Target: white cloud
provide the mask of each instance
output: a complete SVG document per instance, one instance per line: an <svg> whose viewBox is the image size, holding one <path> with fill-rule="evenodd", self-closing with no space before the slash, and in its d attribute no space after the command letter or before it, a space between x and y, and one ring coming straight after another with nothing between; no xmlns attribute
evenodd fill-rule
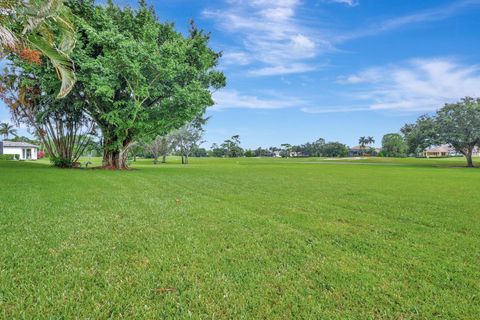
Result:
<svg viewBox="0 0 480 320"><path fill-rule="evenodd" d="M359 38L369 36L373 36L385 32L420 23L444 20L456 14L460 11L472 6L480 5L480 0L459 0L447 5L437 7L407 15L392 18L364 27L360 29L337 36L333 42L337 43ZM341 2L344 0L339 0L336 2Z"/></svg>
<svg viewBox="0 0 480 320"><path fill-rule="evenodd" d="M383 76L381 70L379 70L375 68L371 68L371 69L366 70L359 73L346 76L340 76L337 82L341 84L353 84L368 83L377 82L381 80Z"/></svg>
<svg viewBox="0 0 480 320"><path fill-rule="evenodd" d="M367 107L355 106L351 107L339 106L331 106L329 107L304 107L300 109L303 112L313 114L335 113L347 113L354 112L367 111L371 111L371 108Z"/></svg>
<svg viewBox="0 0 480 320"><path fill-rule="evenodd" d="M358 1L354 0L330 0L330 2L335 3L343 4L353 7L353 6L357 6L359 4Z"/></svg>
<svg viewBox="0 0 480 320"><path fill-rule="evenodd" d="M223 52L222 61L223 63L227 65L240 65L242 66L250 64L250 63L252 59L250 55L248 53L240 51L228 51L224 53Z"/></svg>
<svg viewBox="0 0 480 320"><path fill-rule="evenodd" d="M308 64L295 63L295 64L285 66L281 65L256 69L249 71L249 75L260 76L264 76L281 75L298 73L302 73L316 70L316 67Z"/></svg>
<svg viewBox="0 0 480 320"><path fill-rule="evenodd" d="M231 48L224 48L223 64L230 65L251 66L247 74L259 76L267 76L310 72L317 69L318 64L310 61L323 53L337 51L336 46L350 40L375 35L409 26L416 24L446 19L473 6L480 5L480 0L461 0L426 10L377 22L364 27L345 32L320 28L320 23L322 19L317 16L314 21L303 14L302 7L303 2L296 0L225 0L227 5L224 9L203 10L204 17L214 20L221 31L228 32L237 43ZM351 6L358 5L359 0L322 0L322 2L339 3Z"/></svg>
<svg viewBox="0 0 480 320"><path fill-rule="evenodd" d="M214 100L217 104L210 110L217 110L237 108L252 109L278 109L296 107L300 107L306 105L305 101L297 98L291 97L278 96L260 97L252 95L244 95L235 90L224 90L214 93Z"/></svg>
<svg viewBox="0 0 480 320"><path fill-rule="evenodd" d="M254 68L260 70L251 70L250 74L263 76L294 72L298 73L314 70L314 66L299 68L299 64L306 65L308 59L314 58L320 51L331 49L331 45L327 40L316 41L318 31L311 30L296 16L301 2L297 0L250 0L229 0L226 10L207 10L203 11L204 16L215 20L218 26L241 40L244 56L249 59L242 59L245 65L251 63L256 63L260 65ZM225 48L225 57L239 56L237 52L229 52L236 51Z"/></svg>
<svg viewBox="0 0 480 320"><path fill-rule="evenodd" d="M453 59L445 58L436 58L434 59L413 59L402 65L392 65L368 69L359 73L342 77L340 83L352 85L362 85L362 91L354 95L356 99L369 101L369 109L374 110L427 111L432 111L442 107L444 103L454 102L466 96L480 97L480 65L465 65Z"/></svg>

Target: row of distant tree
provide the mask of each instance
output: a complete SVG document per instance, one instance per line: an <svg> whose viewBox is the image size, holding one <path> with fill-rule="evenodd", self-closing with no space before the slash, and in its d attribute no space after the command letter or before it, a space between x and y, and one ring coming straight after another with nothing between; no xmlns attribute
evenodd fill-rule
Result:
<svg viewBox="0 0 480 320"><path fill-rule="evenodd" d="M380 150L374 148L375 139L370 136L359 137L359 151L361 155L375 155L387 157L395 157L418 156L422 154L424 150L432 146L446 144L465 156L469 167L473 166L472 155L475 147L480 147L480 100L467 97L458 102L447 104L432 115L421 115L415 123L403 125L399 133L389 133L384 135L381 142L382 146ZM313 142L309 142L301 145L291 145L286 143L278 147L247 149L242 149L239 135L235 135L220 144L213 144L210 150L203 149L196 143L191 144L191 154L197 156L232 157L267 157L278 156L285 157L296 156L313 157L317 156L326 157L344 157L349 155L350 148L339 142L327 142L321 138ZM198 137L197 142L202 140Z"/></svg>
<svg viewBox="0 0 480 320"><path fill-rule="evenodd" d="M376 140L370 136L359 137L359 149L355 150L361 155L374 155L392 157L419 156L425 149L435 145L447 144L466 157L468 167L473 165L472 155L475 147L480 147L480 100L466 97L457 103L447 104L433 115L421 115L415 123L403 125L399 133L391 133L384 135L381 142L382 146L381 151L372 147ZM327 142L321 138L314 141L299 145L283 144L279 147L248 149L242 149L240 135L235 135L220 144L214 143L209 150L202 148L204 129L204 125L209 120L198 116L191 122L167 135L159 136L150 140L138 140L129 148L129 156L135 160L137 156L152 158L154 163L158 163L160 158L165 162L167 156L171 154L181 156L183 164L188 164L189 157L302 157L347 157L352 150L340 142ZM102 137L95 139L90 139L83 154L101 156L103 150ZM0 124L0 133L6 137L17 134L10 124ZM42 142L24 137L15 137L12 141L21 141L40 144Z"/></svg>

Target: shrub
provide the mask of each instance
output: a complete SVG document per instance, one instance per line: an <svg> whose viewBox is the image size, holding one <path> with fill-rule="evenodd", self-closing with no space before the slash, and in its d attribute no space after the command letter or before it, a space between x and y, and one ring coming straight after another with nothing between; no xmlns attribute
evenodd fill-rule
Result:
<svg viewBox="0 0 480 320"><path fill-rule="evenodd" d="M51 157L50 159L53 164L55 167L64 168L72 168L74 164L71 159L68 159L60 157Z"/></svg>
<svg viewBox="0 0 480 320"><path fill-rule="evenodd" d="M255 157L255 153L251 150L246 150L244 154L245 157Z"/></svg>
<svg viewBox="0 0 480 320"><path fill-rule="evenodd" d="M2 154L4 155L0 155L0 160L13 160L17 158L15 156L17 155L6 154Z"/></svg>

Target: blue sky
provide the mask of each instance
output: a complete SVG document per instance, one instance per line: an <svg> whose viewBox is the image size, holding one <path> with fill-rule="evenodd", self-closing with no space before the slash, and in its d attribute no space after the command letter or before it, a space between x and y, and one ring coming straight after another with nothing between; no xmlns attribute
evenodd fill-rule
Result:
<svg viewBox="0 0 480 320"><path fill-rule="evenodd" d="M373 135L379 144L384 133L397 132L404 123L414 121L420 114L434 111L446 102L453 102L464 96L480 96L480 0L310 0L233 0L211 1L185 0L149 1L154 4L161 19L165 21L174 21L180 30L186 30L188 19L193 18L200 27L212 32L212 46L224 53L221 66L227 76L228 86L214 94L217 104L207 112L211 117L206 133L207 146L240 133L243 147L274 146L283 143L299 144L319 138L355 145L359 136ZM0 120L8 119L7 109L0 106Z"/></svg>

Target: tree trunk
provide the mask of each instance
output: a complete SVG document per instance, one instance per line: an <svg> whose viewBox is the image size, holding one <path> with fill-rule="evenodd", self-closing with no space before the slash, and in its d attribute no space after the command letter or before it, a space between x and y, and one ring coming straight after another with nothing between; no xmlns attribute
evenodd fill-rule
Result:
<svg viewBox="0 0 480 320"><path fill-rule="evenodd" d="M187 165L188 165L189 161L188 155L185 155L185 160L184 164Z"/></svg>
<svg viewBox="0 0 480 320"><path fill-rule="evenodd" d="M103 166L107 169L119 170L123 170L128 169L127 161L128 155L128 150L130 145L130 141L124 141L122 150L113 150L105 149L103 157ZM104 144L107 145L109 144Z"/></svg>
<svg viewBox="0 0 480 320"><path fill-rule="evenodd" d="M121 151L117 150L106 150L105 152L104 150L103 162L103 166L108 169L113 169L120 170L127 169L128 167Z"/></svg>
<svg viewBox="0 0 480 320"><path fill-rule="evenodd" d="M166 157L168 157L164 154L162 158L162 163L166 163Z"/></svg>
<svg viewBox="0 0 480 320"><path fill-rule="evenodd" d="M472 150L470 150L466 153L465 157L466 155L467 163L467 167L472 168L470 167L474 167L473 163L472 154Z"/></svg>

